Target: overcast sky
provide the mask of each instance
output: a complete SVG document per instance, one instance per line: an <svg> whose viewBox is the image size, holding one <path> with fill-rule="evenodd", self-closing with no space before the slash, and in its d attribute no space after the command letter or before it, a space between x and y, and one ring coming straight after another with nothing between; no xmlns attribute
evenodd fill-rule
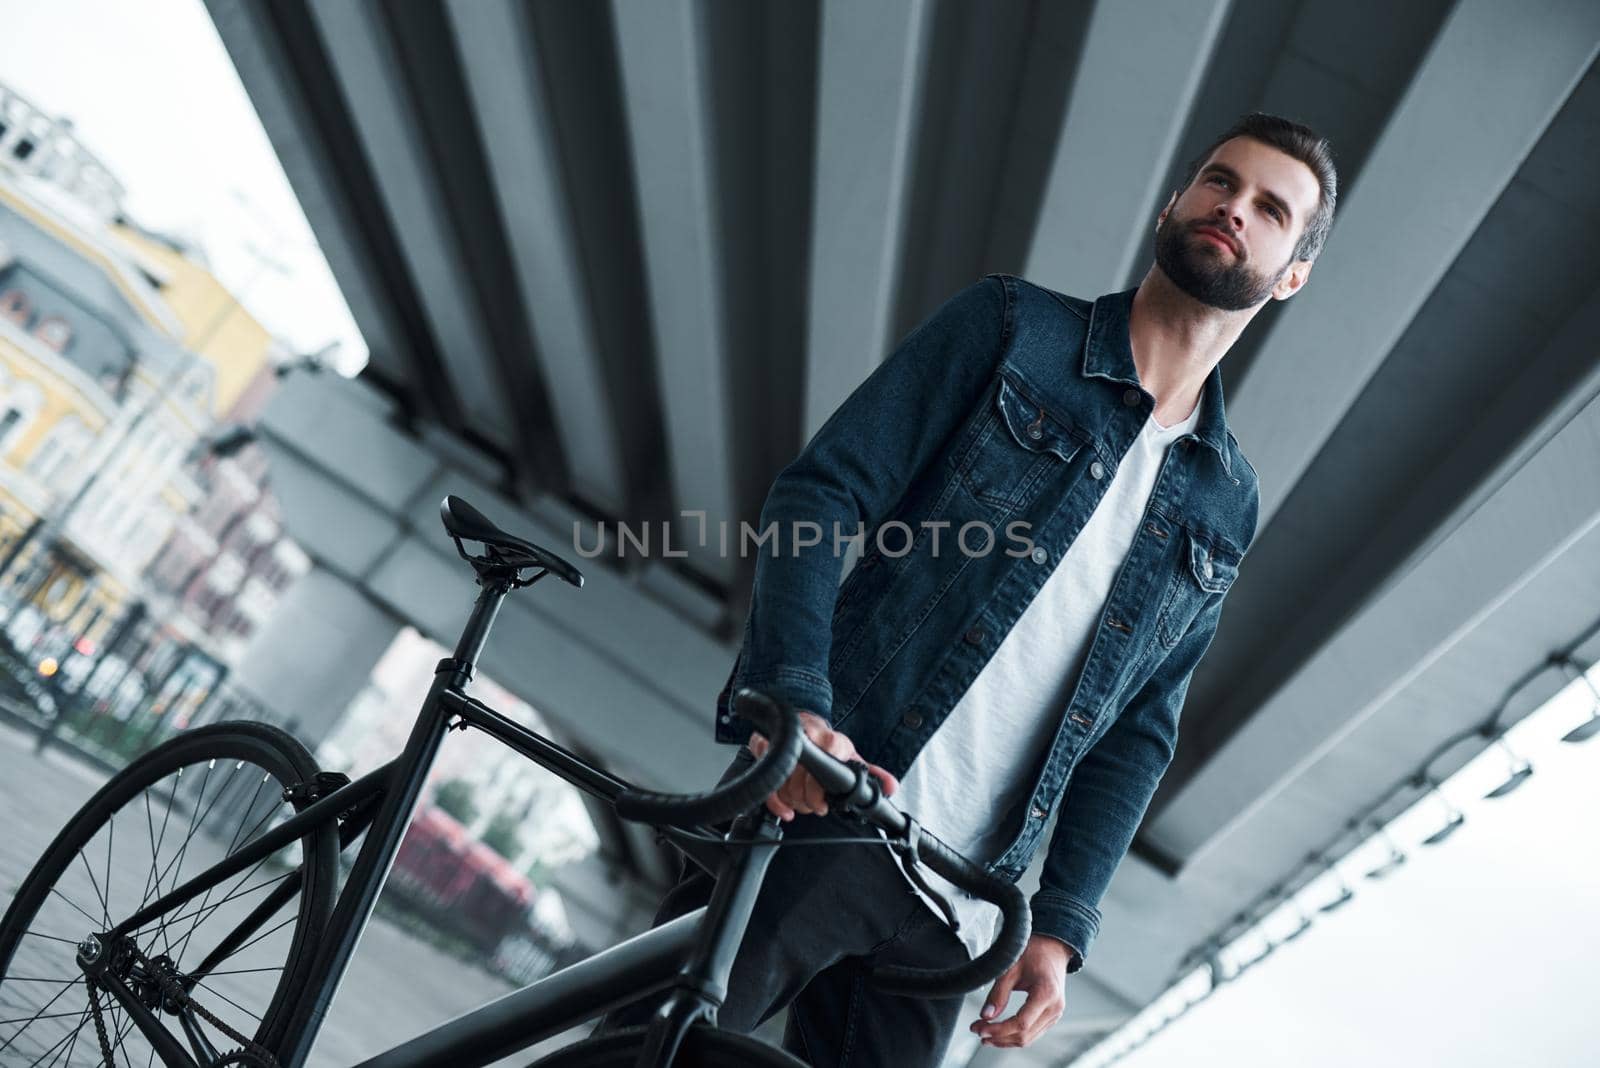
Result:
<svg viewBox="0 0 1600 1068"><path fill-rule="evenodd" d="M71 118L81 141L110 167L126 187L128 213L145 226L200 239L217 272L259 319L297 351L312 351L335 339L341 341L340 369L351 374L365 362L365 348L230 61L200 0L0 0L0 80L49 113ZM287 269L261 268L262 255Z"/></svg>
<svg viewBox="0 0 1600 1068"><path fill-rule="evenodd" d="M1312 929L1224 987L1117 1064L1117 1068L1284 1068L1346 1068L1355 1064L1375 1068L1595 1068L1600 1065L1600 1030L1593 1015L1600 944L1600 736L1581 744L1561 743L1558 736L1582 721L1593 701L1574 683L1548 712L1525 721L1511 733L1512 744L1535 765L1535 775L1508 797L1483 801L1482 794L1504 779L1508 760L1499 749L1488 749L1446 786L1446 795L1466 812L1467 822L1438 847L1414 845L1444 821L1435 802L1421 803L1395 825L1395 837L1410 859L1382 881L1352 878L1356 898L1337 912L1318 915Z"/></svg>

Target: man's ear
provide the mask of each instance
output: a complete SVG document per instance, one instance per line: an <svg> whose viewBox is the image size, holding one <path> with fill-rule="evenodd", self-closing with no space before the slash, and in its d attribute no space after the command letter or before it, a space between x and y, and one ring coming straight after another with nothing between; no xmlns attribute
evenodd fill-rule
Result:
<svg viewBox="0 0 1600 1068"><path fill-rule="evenodd" d="M1175 190L1170 194L1168 202L1158 214L1157 225L1157 229L1163 223L1175 204L1178 194Z"/></svg>
<svg viewBox="0 0 1600 1068"><path fill-rule="evenodd" d="M1273 299L1281 301L1289 298L1305 284L1313 265L1313 260L1297 260L1291 264L1273 287L1272 294Z"/></svg>

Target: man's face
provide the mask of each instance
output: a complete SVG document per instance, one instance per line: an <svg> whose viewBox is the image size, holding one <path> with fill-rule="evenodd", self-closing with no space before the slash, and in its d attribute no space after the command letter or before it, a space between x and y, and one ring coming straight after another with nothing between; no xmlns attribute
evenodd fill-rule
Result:
<svg viewBox="0 0 1600 1068"><path fill-rule="evenodd" d="M1285 153L1249 138L1239 137L1222 144L1202 166L1188 188L1169 202L1158 220L1155 252L1157 265L1179 289L1203 304L1231 312L1258 306L1270 298L1285 299L1303 284L1312 264L1291 260L1294 248L1318 203L1319 182L1309 167Z"/></svg>

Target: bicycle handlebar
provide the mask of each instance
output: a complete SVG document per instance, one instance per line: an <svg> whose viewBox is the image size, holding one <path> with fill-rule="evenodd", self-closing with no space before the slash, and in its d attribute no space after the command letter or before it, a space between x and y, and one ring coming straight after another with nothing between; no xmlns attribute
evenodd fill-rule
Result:
<svg viewBox="0 0 1600 1068"><path fill-rule="evenodd" d="M788 704L746 687L736 695L740 714L751 721L771 743L767 752L742 774L710 792L698 794L663 794L629 789L616 798L616 811L622 818L675 826L720 822L748 811L778 789L802 763L831 798L888 834L919 861L962 890L1000 907L1002 926L990 948L966 964L950 969L875 967L870 975L879 987L893 993L928 998L957 997L994 981L1018 960L1031 933L1031 917L1024 895L1016 885L995 877L923 829L882 794L878 780L860 767L842 762L810 741L801 727L798 712Z"/></svg>

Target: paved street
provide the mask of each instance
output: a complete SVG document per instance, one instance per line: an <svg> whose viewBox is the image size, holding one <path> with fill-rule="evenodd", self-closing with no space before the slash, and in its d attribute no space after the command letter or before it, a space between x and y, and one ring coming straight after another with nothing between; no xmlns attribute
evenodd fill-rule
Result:
<svg viewBox="0 0 1600 1068"><path fill-rule="evenodd" d="M434 950L380 918L370 924L311 1058L311 1068L340 1068L351 1065L509 991L507 983ZM0 813L4 817L0 840L0 908L9 905L12 892L60 828L102 782L104 777L56 751L41 759L32 752L32 736L0 724ZM61 1066L98 1064L90 1027L72 1052L55 1063ZM505 1060L500 1065L527 1065L539 1053L580 1036L575 1033ZM77 990L72 1009L74 1017L86 1004ZM0 1055L0 1064L11 1065L14 1050ZM14 1062L21 1065L33 1059L30 1055ZM0 1042L11 1032L0 1028Z"/></svg>

